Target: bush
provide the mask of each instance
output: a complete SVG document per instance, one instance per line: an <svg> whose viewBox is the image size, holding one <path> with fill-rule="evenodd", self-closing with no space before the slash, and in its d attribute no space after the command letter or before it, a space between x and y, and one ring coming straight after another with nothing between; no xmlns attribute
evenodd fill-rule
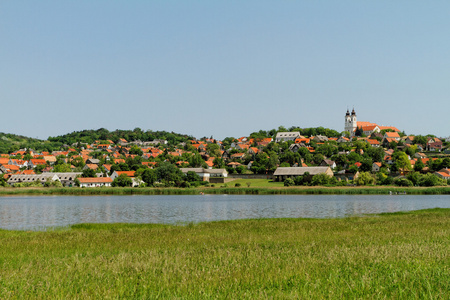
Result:
<svg viewBox="0 0 450 300"><path fill-rule="evenodd" d="M183 181L181 185L182 188L190 188L191 186L191 184L187 181Z"/></svg>
<svg viewBox="0 0 450 300"><path fill-rule="evenodd" d="M240 187L242 185L239 183L237 183L236 182L235 187Z"/></svg>
<svg viewBox="0 0 450 300"><path fill-rule="evenodd" d="M362 172L355 181L355 183L359 186L363 185L367 185L374 184L375 182L375 180L373 176L368 172Z"/></svg>
<svg viewBox="0 0 450 300"><path fill-rule="evenodd" d="M284 185L285 187L292 186L295 184L294 180L290 178L288 178L284 180Z"/></svg>
<svg viewBox="0 0 450 300"><path fill-rule="evenodd" d="M398 178L394 180L394 184L400 186L404 186L409 187L413 186L413 183L409 180L405 178Z"/></svg>

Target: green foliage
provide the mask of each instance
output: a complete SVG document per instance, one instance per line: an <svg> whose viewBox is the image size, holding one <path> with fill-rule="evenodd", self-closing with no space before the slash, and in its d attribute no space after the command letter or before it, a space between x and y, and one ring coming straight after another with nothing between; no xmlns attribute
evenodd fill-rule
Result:
<svg viewBox="0 0 450 300"><path fill-rule="evenodd" d="M336 183L335 178L327 175L328 174L323 173L321 174L317 174L312 177L311 181L311 185L313 186L334 184Z"/></svg>
<svg viewBox="0 0 450 300"><path fill-rule="evenodd" d="M292 186L295 184L294 180L290 178L288 178L284 180L284 185L285 187Z"/></svg>
<svg viewBox="0 0 450 300"><path fill-rule="evenodd" d="M190 182L201 181L201 177L196 173L193 171L188 171L186 174L186 181Z"/></svg>
<svg viewBox="0 0 450 300"><path fill-rule="evenodd" d="M81 177L86 178L88 178L97 177L96 172L95 170L87 168L82 171L82 173Z"/></svg>
<svg viewBox="0 0 450 300"><path fill-rule="evenodd" d="M186 226L154 224L78 224L62 230L51 230L44 232L0 231L2 288L0 292L3 299L80 299L114 299L118 298L135 299L202 299L206 298L227 299L396 299L400 298L435 299L446 299L449 287L448 249L450 245L450 218L448 209L336 219L269 219L208 222ZM77 189L84 192L102 189Z"/></svg>
<svg viewBox="0 0 450 300"><path fill-rule="evenodd" d="M413 183L409 180L406 178L397 178L394 180L394 184L400 186L410 187L413 186Z"/></svg>
<svg viewBox="0 0 450 300"><path fill-rule="evenodd" d="M407 154L406 153L401 151L396 151L398 152L394 152L393 157L395 159L395 163L398 168L404 170L410 170L412 169L410 161Z"/></svg>
<svg viewBox="0 0 450 300"><path fill-rule="evenodd" d="M143 152L139 146L135 145L133 145L129 151L129 154L141 156L143 155Z"/></svg>
<svg viewBox="0 0 450 300"><path fill-rule="evenodd" d="M49 137L48 140L53 143L73 145L71 144L80 143L91 144L98 140L98 141L107 140L111 140L116 143L122 138L129 142L138 140L145 141L152 141L156 139L167 140L169 145L176 145L182 142L187 142L193 139L192 136L163 131L143 131L139 128L135 128L134 130L116 130L111 132L103 128L95 130L88 130L78 131L55 137Z"/></svg>
<svg viewBox="0 0 450 300"><path fill-rule="evenodd" d="M54 165L53 170L53 172L62 172L60 173L70 172L72 171L71 166L68 164L56 164L58 165Z"/></svg>
<svg viewBox="0 0 450 300"><path fill-rule="evenodd" d="M358 177L355 181L356 184L360 186L363 185L371 185L375 183L375 179L370 172L361 172Z"/></svg>
<svg viewBox="0 0 450 300"><path fill-rule="evenodd" d="M132 179L125 174L122 174L117 177L116 177L112 183L112 186L115 187L131 187L132 185Z"/></svg>
<svg viewBox="0 0 450 300"><path fill-rule="evenodd" d="M154 184L157 180L157 174L155 170L148 168L144 168L146 169L140 169L136 171L135 175L136 177L140 177L147 185L148 186L153 186Z"/></svg>
<svg viewBox="0 0 450 300"><path fill-rule="evenodd" d="M156 169L156 172L158 181L162 182L166 184L166 186L171 186L175 185L180 186L183 181L183 174L179 168L172 164L167 162L162 162L164 163L160 163Z"/></svg>

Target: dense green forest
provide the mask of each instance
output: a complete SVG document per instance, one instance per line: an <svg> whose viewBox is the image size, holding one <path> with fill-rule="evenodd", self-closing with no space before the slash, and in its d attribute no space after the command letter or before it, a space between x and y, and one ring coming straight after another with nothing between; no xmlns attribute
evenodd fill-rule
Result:
<svg viewBox="0 0 450 300"><path fill-rule="evenodd" d="M121 130L109 131L105 128L101 128L96 130L89 130L77 131L57 137L49 137L47 141L71 145L75 143L85 143L90 144L96 141L112 140L116 144L120 139L124 139L129 142L139 140L143 142L150 141L157 139L167 140L169 145L173 145L193 139L192 136L180 134L172 132L160 131L150 131L152 130L144 131L138 127L133 130Z"/></svg>
<svg viewBox="0 0 450 300"><path fill-rule="evenodd" d="M143 131L139 128L132 130L116 130L111 132L103 128L95 130L88 130L78 131L55 137L49 137L48 140L41 140L13 134L0 133L0 153L9 153L26 148L41 152L42 151L50 151L60 150L65 146L80 143L91 144L97 141L111 140L116 143L122 138L130 142L138 140L145 142L157 139L167 140L169 145L175 145L193 139L192 136L163 131Z"/></svg>
<svg viewBox="0 0 450 300"><path fill-rule="evenodd" d="M48 141L41 140L13 134L0 133L0 153L9 153L25 148L29 148L33 149L37 151L51 151L54 149L58 149L62 146L58 143L52 143Z"/></svg>

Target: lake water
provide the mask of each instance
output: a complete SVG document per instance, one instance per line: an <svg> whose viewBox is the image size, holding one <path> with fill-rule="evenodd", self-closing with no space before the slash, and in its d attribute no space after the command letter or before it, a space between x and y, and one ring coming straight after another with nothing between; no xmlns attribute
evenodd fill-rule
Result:
<svg viewBox="0 0 450 300"><path fill-rule="evenodd" d="M137 196L36 196L0 197L0 228L14 230L44 230L48 228L66 226L79 223L115 223L119 222L134 223L153 223L182 224L193 222L254 218L332 218L386 212L407 211L438 207L445 208L450 208L450 196L446 195L369 195L365 196L357 195L254 195L220 195L148 196L141 195Z"/></svg>

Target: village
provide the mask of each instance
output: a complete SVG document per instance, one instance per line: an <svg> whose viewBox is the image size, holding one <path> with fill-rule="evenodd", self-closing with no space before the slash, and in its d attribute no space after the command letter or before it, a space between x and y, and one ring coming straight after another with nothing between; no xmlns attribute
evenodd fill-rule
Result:
<svg viewBox="0 0 450 300"><path fill-rule="evenodd" d="M237 178L264 179L273 182L283 182L284 186L307 185L380 185L425 186L448 185L450 178L450 153L449 140L432 136L408 136L393 126L380 126L375 123L357 121L355 110L350 113L347 109L343 133L319 127L306 130L297 128L273 130L269 132L261 131L247 137L227 138L221 141L212 138L192 139L177 143L159 139L148 141L119 139L115 140L97 140L92 143L75 143L63 146L60 150L51 152L22 149L9 153L2 153L0 159L1 182L3 186L22 187L36 186L81 187L108 187L112 186L155 187L226 186Z"/></svg>

